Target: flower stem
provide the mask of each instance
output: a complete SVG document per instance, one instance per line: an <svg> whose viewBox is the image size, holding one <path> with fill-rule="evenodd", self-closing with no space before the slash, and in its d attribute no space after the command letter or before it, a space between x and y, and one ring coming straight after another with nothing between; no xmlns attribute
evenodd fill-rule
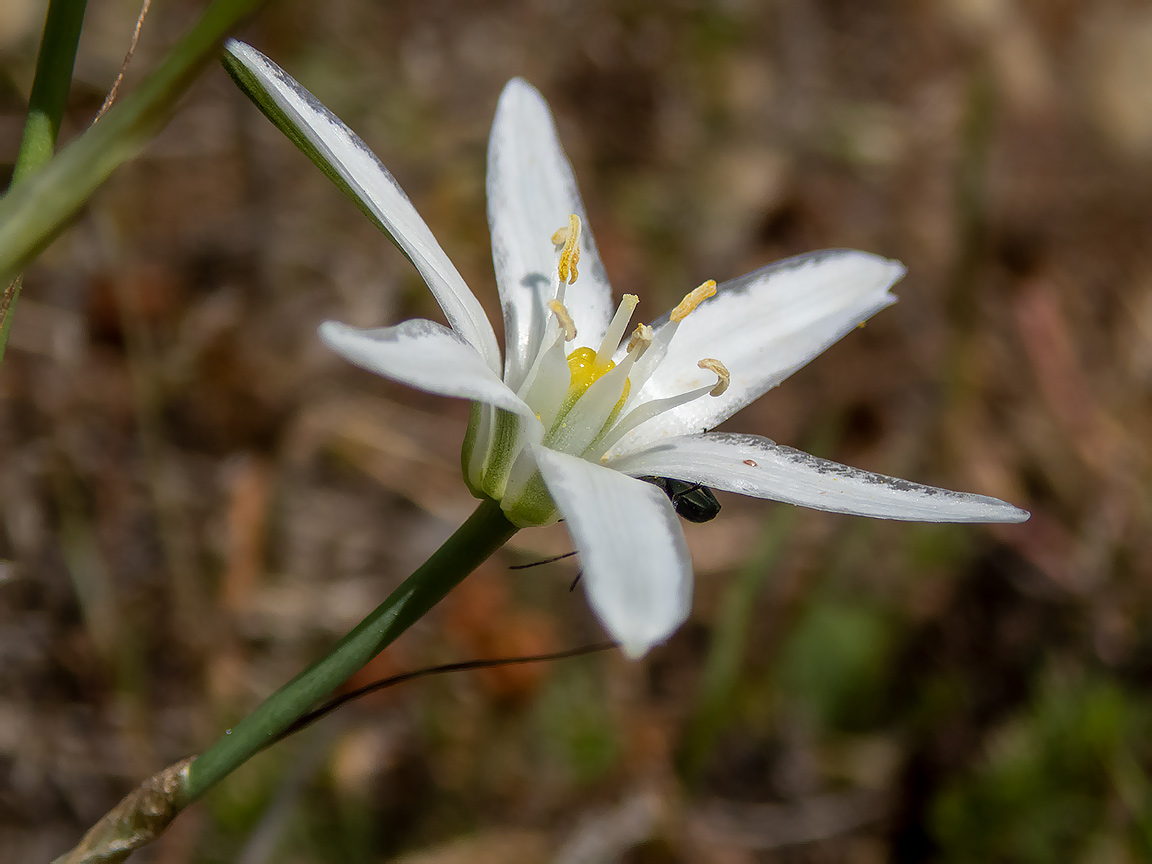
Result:
<svg viewBox="0 0 1152 864"><path fill-rule="evenodd" d="M276 741L282 732L319 703L350 676L390 644L510 538L518 529L505 518L498 503L487 499L441 547L368 616L348 634L327 655L280 688L191 764L187 783L175 797L178 810L203 796L209 789L258 752Z"/></svg>

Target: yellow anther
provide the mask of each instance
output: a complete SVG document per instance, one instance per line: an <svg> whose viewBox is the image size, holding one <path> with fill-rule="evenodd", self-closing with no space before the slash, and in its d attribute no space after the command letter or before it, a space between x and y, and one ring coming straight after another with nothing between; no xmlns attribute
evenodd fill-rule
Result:
<svg viewBox="0 0 1152 864"><path fill-rule="evenodd" d="M711 358L706 358L699 361L698 366L703 369L707 369L717 375L719 380L713 389L708 394L715 397L721 396L727 389L730 383L730 373L721 361Z"/></svg>
<svg viewBox="0 0 1152 864"><path fill-rule="evenodd" d="M552 236L552 242L557 245L563 244L563 248L560 253L558 271L560 282L571 284L575 282L578 276L577 266L580 258L579 243L581 224L578 216L572 213L569 217L569 225L556 231Z"/></svg>
<svg viewBox="0 0 1152 864"><path fill-rule="evenodd" d="M556 316L564 332L564 337L566 342L573 341L577 334L576 326L570 314L564 305L559 300L553 299L548 302L547 306Z"/></svg>
<svg viewBox="0 0 1152 864"><path fill-rule="evenodd" d="M692 291L671 311L670 318L672 322L679 323L696 309L698 305L716 293L716 280L708 280Z"/></svg>
<svg viewBox="0 0 1152 864"><path fill-rule="evenodd" d="M639 323L634 331L627 345L626 352L630 353L638 348L642 353L652 341L654 337L652 328L648 324Z"/></svg>

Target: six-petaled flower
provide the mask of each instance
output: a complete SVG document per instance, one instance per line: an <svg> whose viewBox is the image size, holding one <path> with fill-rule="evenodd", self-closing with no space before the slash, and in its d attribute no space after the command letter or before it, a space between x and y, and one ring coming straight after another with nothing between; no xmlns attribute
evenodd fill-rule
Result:
<svg viewBox="0 0 1152 864"><path fill-rule="evenodd" d="M319 335L330 348L365 369L429 392L471 400L474 404L462 454L466 482L475 494L498 500L510 521L525 527L564 519L578 551L590 604L606 628L634 658L665 639L688 617L693 574L685 538L668 495L639 477L670 478L818 509L883 518L943 522L1014 522L1028 518L1026 512L993 498L938 489L842 466L751 435L708 432L781 381L896 298L888 290L905 272L900 263L860 251L831 250L790 258L720 285L708 280L666 316L632 328L637 297L625 294L616 308L572 173L544 98L523 80L513 79L501 94L489 143L487 189L493 256L505 327L505 355L502 362L495 333L481 306L391 175L358 137L278 66L247 45L231 40L229 70L254 100L381 227L420 271L451 326L420 319L369 331L325 321Z"/></svg>

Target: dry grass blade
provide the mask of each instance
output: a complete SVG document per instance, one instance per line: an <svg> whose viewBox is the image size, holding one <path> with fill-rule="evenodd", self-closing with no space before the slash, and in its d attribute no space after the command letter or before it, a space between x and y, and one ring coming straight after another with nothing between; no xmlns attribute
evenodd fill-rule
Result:
<svg viewBox="0 0 1152 864"><path fill-rule="evenodd" d="M150 8L151 0L144 0L143 4L137 19L129 47L117 76L108 94L93 120L95 125L115 100L127 69L136 48L144 21Z"/></svg>

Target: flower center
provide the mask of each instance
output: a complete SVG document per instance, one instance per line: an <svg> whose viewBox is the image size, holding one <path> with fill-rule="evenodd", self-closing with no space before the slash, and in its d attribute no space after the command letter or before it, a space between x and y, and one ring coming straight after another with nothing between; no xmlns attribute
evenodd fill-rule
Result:
<svg viewBox="0 0 1152 864"><path fill-rule="evenodd" d="M668 354L669 344L681 324L698 306L716 293L716 283L710 279L686 295L658 330L642 323L626 337L638 300L637 296L625 294L598 344L568 349L578 336L576 322L565 304L566 288L577 289L581 226L578 216L571 215L568 224L551 236L558 259L551 286L552 297L544 303L550 315L543 337L516 391L531 406L540 422L535 442L549 449L607 463L611 449L635 428L697 398L723 395L731 377L722 362L708 357L698 365L716 375L717 382L698 382L686 391L658 397L644 392L647 385ZM516 420L508 421L508 437L499 437L500 418L491 434L477 488L500 501L516 524L544 524L555 517L555 508L532 461L518 458L529 437Z"/></svg>
<svg viewBox="0 0 1152 864"><path fill-rule="evenodd" d="M575 350L568 356L567 360L571 376L571 382L569 391L570 396L575 393L582 395L593 382L597 380L617 365L613 361L609 360L606 365L597 365L596 360L597 354L592 348L583 347Z"/></svg>
<svg viewBox="0 0 1152 864"><path fill-rule="evenodd" d="M544 426L543 445L598 460L610 446L637 425L682 403L707 395L720 396L726 389L730 375L722 363L708 357L699 366L716 374L718 382L668 398L631 403L667 354L668 344L681 322L716 291L716 283L710 279L686 295L670 314L669 321L658 334L645 324L637 326L619 363L612 359L625 337L639 299L634 295L624 295L597 348L580 346L569 353L564 344L572 342L577 335L575 324L564 303L565 288L576 283L581 225L579 218L572 214L568 224L550 237L557 250L557 266L553 283L554 296L546 305L555 318L553 333L534 364L525 393Z"/></svg>
<svg viewBox="0 0 1152 864"><path fill-rule="evenodd" d="M603 365L598 362L598 353L589 347L575 349L567 358L571 378L565 404L574 404L587 391L590 386L618 365L610 359ZM630 393L630 381L625 379L622 393L618 401L620 408Z"/></svg>

